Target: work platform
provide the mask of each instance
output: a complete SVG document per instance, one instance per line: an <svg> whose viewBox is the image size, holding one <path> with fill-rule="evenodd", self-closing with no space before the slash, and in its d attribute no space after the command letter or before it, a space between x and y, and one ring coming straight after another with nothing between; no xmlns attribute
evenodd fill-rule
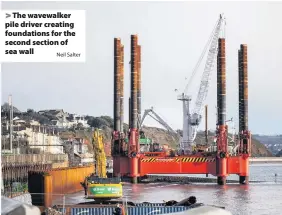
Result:
<svg viewBox="0 0 282 215"><path fill-rule="evenodd" d="M176 157L144 157L138 159L138 164L137 168L139 173L137 177L142 177L151 174L210 174L214 176L218 176L218 171L217 158L214 157L178 156ZM227 176L231 174L235 174L241 176L248 176L249 170L249 157L244 158L243 156L234 156L223 159L224 163L226 164L223 168ZM130 169L130 158L126 157L114 157L114 174L119 173L115 176L127 176Z"/></svg>
<svg viewBox="0 0 282 215"><path fill-rule="evenodd" d="M205 71L211 71L211 65L217 58L217 120L216 125L215 144L208 143L207 127L206 130L206 148L197 145L193 149L194 135L193 128L199 126L202 113L197 111L195 120L189 120L195 116L190 111L184 112L183 123L182 141L177 152L160 150L154 148L154 142L149 148L147 151L141 150L142 129L140 123L142 118L141 115L141 47L138 42L138 35L131 35L130 86L129 111L129 131L123 130L124 110L123 102L124 96L124 48L119 38L115 38L114 47L114 130L112 136L112 144L113 172L114 176L126 176L132 178L132 183L137 183L138 177L142 177L151 174L209 174L217 176L217 182L220 186L226 184L226 179L228 175L233 174L239 175L239 183L243 184L248 183L249 169L249 158L251 155L251 134L248 128L248 86L247 63L247 46L242 44L238 53L239 99L239 128L238 137L233 139L234 145L232 150L229 149L228 130L226 115L226 61L225 40L224 36L220 36L220 30L223 22L221 14L216 29L213 33L212 39L206 64ZM199 91L201 104L204 102L205 93L201 93L201 89L208 86L201 86ZM204 78L201 82L206 83L209 79L209 73L203 73ZM234 151L236 151L236 156L232 156ZM200 110L202 105L196 107Z"/></svg>
<svg viewBox="0 0 282 215"><path fill-rule="evenodd" d="M166 174L164 173L171 174L210 174L216 176L217 174L216 158L210 157L186 157L164 158L155 157L151 158L143 158L139 160L140 174L141 176L149 174ZM227 174L246 174L249 170L242 167L248 167L249 159L241 157L235 156L237 157L230 157L226 159L226 170Z"/></svg>

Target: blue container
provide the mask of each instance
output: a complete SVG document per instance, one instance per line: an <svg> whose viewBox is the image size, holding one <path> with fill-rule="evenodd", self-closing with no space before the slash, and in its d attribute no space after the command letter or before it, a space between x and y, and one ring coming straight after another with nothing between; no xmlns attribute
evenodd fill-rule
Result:
<svg viewBox="0 0 282 215"><path fill-rule="evenodd" d="M128 215L138 215L155 214L164 214L177 212L184 211L189 209L189 207L179 206L169 206L165 207L136 207L128 208Z"/></svg>
<svg viewBox="0 0 282 215"><path fill-rule="evenodd" d="M165 206L165 203L135 203L136 207L158 207Z"/></svg>
<svg viewBox="0 0 282 215"><path fill-rule="evenodd" d="M106 207L96 208L92 207L90 208L72 208L71 211L71 215L113 215L113 212L115 207Z"/></svg>
<svg viewBox="0 0 282 215"><path fill-rule="evenodd" d="M162 207L164 206L157 207L151 206L147 206L143 207L142 206L138 207L128 207L127 211L128 211L127 215L137 215L156 214L162 214L178 212L188 210L190 209L190 207L178 206L172 206ZM93 207L89 208L72 208L71 211L71 215L113 215L113 210L114 212L115 207L104 207L98 208Z"/></svg>

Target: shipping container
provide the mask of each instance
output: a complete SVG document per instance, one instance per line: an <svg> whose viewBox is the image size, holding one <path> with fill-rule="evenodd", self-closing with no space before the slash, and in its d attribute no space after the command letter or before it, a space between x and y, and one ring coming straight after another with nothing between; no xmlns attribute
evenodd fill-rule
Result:
<svg viewBox="0 0 282 215"><path fill-rule="evenodd" d="M179 212L191 209L191 207L179 206L150 206L142 206L138 207L128 207L127 211L127 215L137 215L156 214L165 214ZM65 215L88 214L95 215L113 215L113 213L115 209L115 207L88 207L66 206L69 208L58 208L58 211L62 212L66 212ZM160 203L155 203L158 204Z"/></svg>

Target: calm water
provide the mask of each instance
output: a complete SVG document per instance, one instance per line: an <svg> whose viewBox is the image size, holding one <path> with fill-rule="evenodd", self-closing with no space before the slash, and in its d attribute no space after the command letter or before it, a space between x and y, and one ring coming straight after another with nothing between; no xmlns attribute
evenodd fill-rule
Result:
<svg viewBox="0 0 282 215"><path fill-rule="evenodd" d="M189 196L192 195L196 196L199 202L212 205L224 206L235 215L247 215L251 214L258 215L267 215L282 214L282 164L258 164L250 166L250 181L264 181L260 183L252 183L248 185L229 184L225 186L219 186L212 184L202 184L182 185L162 183L152 184L144 184L132 185L128 184L124 186L124 193L130 201L143 202L143 201L160 202L163 200L180 200ZM229 178L236 179L236 175ZM276 172L277 177L274 176Z"/></svg>
<svg viewBox="0 0 282 215"><path fill-rule="evenodd" d="M220 186L213 184L196 184L182 185L165 183L143 184L135 184L137 185L127 184L124 185L124 194L128 201L141 202L161 202L164 200L181 200L192 195L196 196L199 202L211 205L225 206L227 210L231 211L233 215L282 215L282 164L258 164L250 166L250 181L264 181L262 182L255 182L248 185L230 184L224 186ZM78 192L78 193L67 195L65 201L68 204L76 204L80 202L85 202L84 196L84 192ZM59 198L55 204L63 204L63 198ZM236 179L239 177L231 176L230 179ZM276 172L277 177L274 176Z"/></svg>

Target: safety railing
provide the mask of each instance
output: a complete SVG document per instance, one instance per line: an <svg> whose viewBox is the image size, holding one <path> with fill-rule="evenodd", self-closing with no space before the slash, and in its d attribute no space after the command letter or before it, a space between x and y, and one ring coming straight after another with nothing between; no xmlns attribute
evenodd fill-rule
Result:
<svg viewBox="0 0 282 215"><path fill-rule="evenodd" d="M2 164L11 163L46 163L63 162L68 160L68 158L67 154L26 154L14 155L10 154L12 155L1 155L1 160Z"/></svg>

